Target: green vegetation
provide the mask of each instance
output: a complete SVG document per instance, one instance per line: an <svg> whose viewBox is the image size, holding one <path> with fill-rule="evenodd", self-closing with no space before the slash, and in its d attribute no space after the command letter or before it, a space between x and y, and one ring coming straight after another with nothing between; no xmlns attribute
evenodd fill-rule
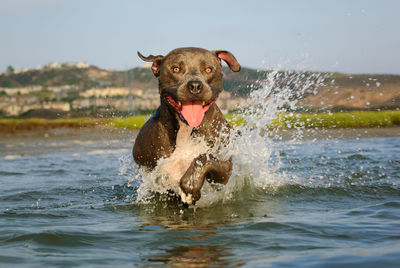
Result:
<svg viewBox="0 0 400 268"><path fill-rule="evenodd" d="M14 132L21 131L44 130L59 128L73 128L77 129L81 128L100 127L120 128L131 129L140 129L144 125L145 121L149 116L140 115L142 116L135 116L123 118L98 118L84 117L80 118L60 119L46 119L40 118L18 119L0 119L0 132Z"/></svg>
<svg viewBox="0 0 400 268"><path fill-rule="evenodd" d="M41 91L35 92L31 95L33 95L37 96L40 102L47 102L51 100L52 100L52 92L45 87L43 87Z"/></svg>
<svg viewBox="0 0 400 268"><path fill-rule="evenodd" d="M281 114L273 121L271 125L265 126L269 129L284 128L355 128L378 127L387 127L400 126L400 111L383 111L381 112L360 112L338 113L297 114ZM108 118L104 119L94 118L54 119L39 119L35 118L27 119L0 119L0 132L10 132L36 130L42 130L58 128L81 128L102 126L101 127L132 129L140 129L144 124L149 116L141 115L122 118ZM233 126L246 123L241 118L234 121L232 115L228 115L227 118Z"/></svg>
<svg viewBox="0 0 400 268"><path fill-rule="evenodd" d="M1 80L0 83L0 87L11 87L12 85L11 81L9 79L5 78Z"/></svg>
<svg viewBox="0 0 400 268"><path fill-rule="evenodd" d="M80 97L79 92L80 91L75 90L71 90L69 91L68 91L66 95L67 95L67 96L60 99L61 101L66 102L72 103L74 100L79 98Z"/></svg>
<svg viewBox="0 0 400 268"><path fill-rule="evenodd" d="M308 128L356 128L379 127L385 127L400 126L400 111L363 112L359 112L339 113L329 113L307 114L299 114L291 116L287 115L282 115L272 124L274 124L280 127L289 128L303 127Z"/></svg>
<svg viewBox="0 0 400 268"><path fill-rule="evenodd" d="M148 115L137 115L139 116L134 116L123 118L112 118L108 119L108 125L113 127L131 129L140 129L144 124L150 116Z"/></svg>
<svg viewBox="0 0 400 268"><path fill-rule="evenodd" d="M283 113L278 115L276 119L272 121L271 125L265 126L269 129L284 128L288 129L293 128L354 128L383 127L387 127L400 126L400 111L363 112L359 111L357 112L329 113L316 113L312 114L308 113ZM237 125L246 124L241 118L235 119L231 116L227 116L230 121L233 126Z"/></svg>
<svg viewBox="0 0 400 268"><path fill-rule="evenodd" d="M14 69L11 65L7 67L6 72L9 73L13 73L14 71Z"/></svg>

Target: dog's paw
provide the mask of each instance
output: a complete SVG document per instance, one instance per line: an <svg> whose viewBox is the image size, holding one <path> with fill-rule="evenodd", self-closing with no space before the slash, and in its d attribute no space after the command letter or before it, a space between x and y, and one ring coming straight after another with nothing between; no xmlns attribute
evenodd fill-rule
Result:
<svg viewBox="0 0 400 268"><path fill-rule="evenodd" d="M191 205L193 204L193 206L195 202L194 202L192 194L188 193L189 194L184 193L184 192L180 187L179 189L179 194L181 198L181 201L186 204Z"/></svg>

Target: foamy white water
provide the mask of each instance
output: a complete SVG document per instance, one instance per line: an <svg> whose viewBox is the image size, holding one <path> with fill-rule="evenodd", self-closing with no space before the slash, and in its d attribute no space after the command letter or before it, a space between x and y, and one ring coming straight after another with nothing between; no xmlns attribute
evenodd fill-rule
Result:
<svg viewBox="0 0 400 268"><path fill-rule="evenodd" d="M213 153L228 160L231 156L233 160L233 170L232 175L227 185L211 185L205 182L201 193L202 197L195 205L200 207L209 206L217 202L229 202L246 184L251 188L264 190L273 188L292 182L297 179L280 172L279 151L276 150L275 141L281 138L276 130L267 130L267 126L283 112L296 110L298 100L305 94L316 94L318 87L323 84L325 77L319 74L300 72L275 70L266 74L265 78L259 83L261 87L252 91L247 100L233 117L235 121L241 119L244 123L234 128L229 135L229 145ZM140 180L141 184L138 190L137 202L148 202L155 192L164 194L167 192L165 179L157 167L153 172L140 171L131 179L135 181ZM295 132L290 139L284 142L293 143L301 139L303 135L303 127L297 127ZM160 162L166 161L162 159Z"/></svg>
<svg viewBox="0 0 400 268"><path fill-rule="evenodd" d="M284 174L279 173L280 161L272 161L272 158L279 159L279 152L275 150L276 141L282 138L277 130L269 130L265 127L271 124L283 112L296 110L298 101L305 93L315 94L318 87L322 85L325 77L319 74L312 74L300 72L281 71L275 70L267 74L266 78L261 83L262 87L251 92L246 104L235 115L235 120L242 118L245 123L235 128L242 135L235 135L232 139L230 150L234 156L235 171L234 176L239 177L251 178L253 184L257 187L265 188L271 186L277 186L288 183L289 178ZM300 140L303 136L304 127L297 127L291 138L285 141L287 143L294 143Z"/></svg>

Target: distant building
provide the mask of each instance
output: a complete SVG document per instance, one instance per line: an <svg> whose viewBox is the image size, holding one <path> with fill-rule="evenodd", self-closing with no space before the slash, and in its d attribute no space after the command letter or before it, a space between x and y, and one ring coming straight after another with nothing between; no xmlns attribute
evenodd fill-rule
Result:
<svg viewBox="0 0 400 268"><path fill-rule="evenodd" d="M32 69L26 68L22 68L20 69L14 70L14 74L24 73L29 71Z"/></svg>
<svg viewBox="0 0 400 268"><path fill-rule="evenodd" d="M106 97L125 96L130 95L139 96L143 96L143 90L139 89L132 89L125 87L107 87L105 88L92 88L84 91L79 94L82 97L88 98L95 97L95 98Z"/></svg>
<svg viewBox="0 0 400 268"><path fill-rule="evenodd" d="M67 102L46 102L41 105L42 110L43 109L51 109L63 111L67 112L71 110L71 107L69 103Z"/></svg>
<svg viewBox="0 0 400 268"><path fill-rule="evenodd" d="M41 109L52 109L64 111L70 111L71 109L69 102L48 102L40 103L37 97L33 96L13 96L11 97L0 97L0 109L8 116L17 116L21 114L30 110Z"/></svg>
<svg viewBox="0 0 400 268"><path fill-rule="evenodd" d="M69 67L82 68L87 68L91 66L88 63L81 61L77 62L68 62L63 65Z"/></svg>
<svg viewBox="0 0 400 268"><path fill-rule="evenodd" d="M18 94L22 95L27 94L34 92L37 92L42 90L42 86L27 86L29 87L13 88L6 88L0 87L0 91L3 91L7 93L7 95L13 95Z"/></svg>
<svg viewBox="0 0 400 268"><path fill-rule="evenodd" d="M61 68L61 64L58 62L50 62L52 63L48 63L45 67L54 69Z"/></svg>

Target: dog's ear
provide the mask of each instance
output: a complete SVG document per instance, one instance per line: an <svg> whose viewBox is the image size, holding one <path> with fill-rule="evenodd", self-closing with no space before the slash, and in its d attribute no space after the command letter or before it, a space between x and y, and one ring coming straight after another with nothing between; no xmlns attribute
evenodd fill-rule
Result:
<svg viewBox="0 0 400 268"><path fill-rule="evenodd" d="M225 61L233 72L239 72L241 68L240 64L238 62L234 56L229 51L223 50L216 50L212 52L217 56L217 57L220 63L221 63L221 59Z"/></svg>
<svg viewBox="0 0 400 268"><path fill-rule="evenodd" d="M163 61L164 56L160 55L155 56L151 55L150 55L147 57L143 56L138 50L137 52L138 56L144 61L148 62L152 62L152 66L151 68L153 72L153 73L157 78L159 75L159 69L162 59Z"/></svg>

